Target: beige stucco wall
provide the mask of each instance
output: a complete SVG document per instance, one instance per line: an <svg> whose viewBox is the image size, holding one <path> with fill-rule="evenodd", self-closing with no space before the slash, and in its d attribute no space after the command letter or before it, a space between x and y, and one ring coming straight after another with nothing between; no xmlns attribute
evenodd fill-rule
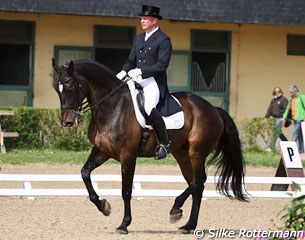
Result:
<svg viewBox="0 0 305 240"><path fill-rule="evenodd" d="M166 32L172 39L174 50L190 50L190 29L206 29L231 31L232 35L230 79L230 113L235 119L240 119L257 116L263 116L270 101L272 88L277 85L282 86L287 97L288 93L287 87L292 84L297 84L304 93L305 91L305 57L299 56L286 56L286 42L287 34L305 34L305 27L271 26L210 23L172 22L164 20L160 22L162 30ZM54 55L54 45L80 46L93 46L93 25L118 25L137 26L137 32L141 31L138 19L118 18L68 16L51 14L31 14L1 13L0 19L25 20L36 22L35 58L34 93L34 106L39 107L55 108L59 107L58 98L52 86L52 71L51 60Z"/></svg>
<svg viewBox="0 0 305 240"><path fill-rule="evenodd" d="M237 66L236 76L232 76L232 82L237 81L237 99L236 104L231 104L236 106L235 112L243 117L260 116L265 113L266 106L269 102L271 98L271 90L276 85L282 87L286 96L288 97L288 87L292 84L297 84L301 90L305 91L305 57L299 56L288 56L286 52L287 34L305 34L305 27L295 27L263 26L249 25L240 27L238 50L233 54L237 54Z"/></svg>

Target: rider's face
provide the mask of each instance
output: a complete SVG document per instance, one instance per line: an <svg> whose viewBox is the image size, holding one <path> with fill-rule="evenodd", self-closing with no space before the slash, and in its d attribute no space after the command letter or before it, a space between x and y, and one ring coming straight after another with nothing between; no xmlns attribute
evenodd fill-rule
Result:
<svg viewBox="0 0 305 240"><path fill-rule="evenodd" d="M157 19L156 17L146 16L142 16L141 19L141 23L142 29L148 33L152 31L157 25Z"/></svg>

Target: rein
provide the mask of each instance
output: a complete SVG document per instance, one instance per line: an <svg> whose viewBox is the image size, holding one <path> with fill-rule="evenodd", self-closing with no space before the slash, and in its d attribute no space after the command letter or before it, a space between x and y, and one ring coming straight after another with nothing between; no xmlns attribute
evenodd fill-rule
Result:
<svg viewBox="0 0 305 240"><path fill-rule="evenodd" d="M110 92L105 96L97 100L96 102L89 104L88 101L84 102L79 108L78 110L78 114L83 113L81 114L85 113L94 107L103 102L107 99L116 91L128 82L131 78L132 77L126 76L122 81L122 83L116 87Z"/></svg>

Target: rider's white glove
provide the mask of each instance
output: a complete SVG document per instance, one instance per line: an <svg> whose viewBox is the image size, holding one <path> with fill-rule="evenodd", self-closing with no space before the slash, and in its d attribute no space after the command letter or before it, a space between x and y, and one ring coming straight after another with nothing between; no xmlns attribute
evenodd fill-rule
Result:
<svg viewBox="0 0 305 240"><path fill-rule="evenodd" d="M141 69L137 68L134 69L130 70L128 73L129 76L134 79L139 78L137 77L143 78L141 77L142 73Z"/></svg>
<svg viewBox="0 0 305 240"><path fill-rule="evenodd" d="M127 74L126 71L123 70L119 72L116 76L119 80L123 80Z"/></svg>

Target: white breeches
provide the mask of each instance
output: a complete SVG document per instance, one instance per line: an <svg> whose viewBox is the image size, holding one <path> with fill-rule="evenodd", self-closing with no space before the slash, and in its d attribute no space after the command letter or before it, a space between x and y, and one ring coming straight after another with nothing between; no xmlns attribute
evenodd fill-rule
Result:
<svg viewBox="0 0 305 240"><path fill-rule="evenodd" d="M144 97L144 105L145 111L147 115L151 115L150 114L153 108L156 108L156 106L159 102L160 94L158 86L153 76L149 78L143 79L133 79L137 82L143 87Z"/></svg>

